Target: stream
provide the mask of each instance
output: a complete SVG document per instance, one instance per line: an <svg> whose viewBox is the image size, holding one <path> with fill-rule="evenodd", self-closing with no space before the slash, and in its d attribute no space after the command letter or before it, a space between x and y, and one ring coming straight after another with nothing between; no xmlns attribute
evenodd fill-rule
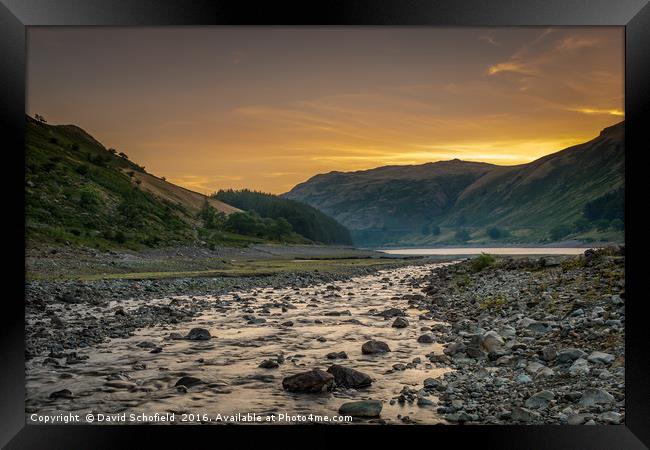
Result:
<svg viewBox="0 0 650 450"><path fill-rule="evenodd" d="M59 365L44 364L45 356L33 358L26 363L27 396L26 405L28 423L32 412L47 414L73 413L136 414L175 413L175 423L180 423L182 413L225 417L239 414L278 415L312 414L336 416L342 403L370 399L383 401L380 422L399 424L405 415L413 423L433 424L445 421L436 412L436 397L428 396L433 403L426 405L395 401L404 387L421 389L425 378L437 378L451 369L432 365L425 354L443 352L440 343L419 344L416 339L436 322L420 316L427 312L409 307L408 296L422 293L419 280L435 268L448 262L387 270L341 282L311 286L306 288L259 289L232 292L221 296L161 298L148 303L187 305L198 299L209 302L210 306L190 322L140 329L127 339L115 338L101 344L77 350L78 360ZM370 388L342 389L316 394L286 392L282 386L282 378L316 368L326 370L334 363L368 374L374 380ZM393 317L386 319L375 314L389 308L402 308L410 325L405 328L392 328ZM377 355L363 355L361 345L372 338L389 344L391 352ZM185 336L195 327L208 329L213 338L203 342L169 337L173 332ZM182 376L192 376L205 381L184 391L174 386ZM142 300L111 302L110 307L121 306L127 314L136 309ZM279 358L282 363L276 368L259 368L261 361ZM70 389L73 398L50 398L51 392ZM345 351L348 359L328 359L326 354ZM395 364L409 365L405 370L392 369ZM378 419L355 419L354 422L374 422Z"/></svg>

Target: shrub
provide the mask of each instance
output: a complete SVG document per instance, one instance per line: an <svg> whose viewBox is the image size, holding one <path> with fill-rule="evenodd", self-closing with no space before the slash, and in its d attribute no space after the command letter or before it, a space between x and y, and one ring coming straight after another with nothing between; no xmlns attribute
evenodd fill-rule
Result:
<svg viewBox="0 0 650 450"><path fill-rule="evenodd" d="M93 189L89 187L85 187L80 190L80 198L79 203L81 207L87 210L93 210L101 204L101 199L98 193Z"/></svg>
<svg viewBox="0 0 650 450"><path fill-rule="evenodd" d="M471 263L472 270L475 272L479 272L495 263L495 258L491 255L485 253L481 253L481 254L472 260Z"/></svg>
<svg viewBox="0 0 650 450"><path fill-rule="evenodd" d="M84 164L81 164L76 167L75 171L81 175L86 175L89 171L89 170L88 166Z"/></svg>

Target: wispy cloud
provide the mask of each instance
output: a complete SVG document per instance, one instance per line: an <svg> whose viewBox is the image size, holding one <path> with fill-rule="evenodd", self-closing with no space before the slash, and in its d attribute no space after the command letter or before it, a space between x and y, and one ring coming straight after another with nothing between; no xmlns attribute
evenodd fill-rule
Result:
<svg viewBox="0 0 650 450"><path fill-rule="evenodd" d="M623 110L617 109L609 109L587 108L572 108L568 110L586 114L610 115L615 116L622 117L625 115Z"/></svg>

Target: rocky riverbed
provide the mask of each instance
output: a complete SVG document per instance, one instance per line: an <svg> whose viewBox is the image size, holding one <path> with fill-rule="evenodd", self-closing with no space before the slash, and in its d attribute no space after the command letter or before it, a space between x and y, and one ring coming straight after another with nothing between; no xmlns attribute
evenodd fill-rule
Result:
<svg viewBox="0 0 650 450"><path fill-rule="evenodd" d="M623 254L620 250L590 251L580 257L464 261L452 264L419 262L409 266L384 269L362 268L355 274L283 274L263 278L216 280L101 281L94 284L37 282L27 286L27 413L176 413L198 413L202 423L218 414L238 423L237 413L268 415L292 414L345 415L350 422L402 424L471 423L614 424L625 420L623 339L625 291Z"/></svg>
<svg viewBox="0 0 650 450"><path fill-rule="evenodd" d="M436 341L446 345L442 356L434 356L435 360L454 369L430 384L441 400L437 411L451 422L500 424L509 423L532 424L622 424L625 415L624 388L625 260L623 247L601 250L588 250L581 257L526 259L502 259L485 267L477 260L434 270L424 290L426 298L410 302L412 307L428 307L434 319L452 325L435 336Z"/></svg>

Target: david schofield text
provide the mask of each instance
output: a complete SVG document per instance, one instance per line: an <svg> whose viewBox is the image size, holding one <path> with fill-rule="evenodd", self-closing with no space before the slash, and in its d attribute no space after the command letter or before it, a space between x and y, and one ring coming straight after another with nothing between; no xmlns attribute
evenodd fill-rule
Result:
<svg viewBox="0 0 650 450"><path fill-rule="evenodd" d="M160 423L174 422L177 416L173 413L113 413L87 413L83 414L71 413L47 414L40 414L34 413L29 415L29 420L34 423L45 424L59 424L82 423L106 423L110 424L123 423Z"/></svg>

